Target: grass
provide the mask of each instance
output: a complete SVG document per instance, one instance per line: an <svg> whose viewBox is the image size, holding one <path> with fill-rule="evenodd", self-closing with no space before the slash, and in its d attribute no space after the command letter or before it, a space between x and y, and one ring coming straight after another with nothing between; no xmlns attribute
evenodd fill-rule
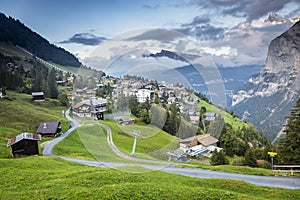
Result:
<svg viewBox="0 0 300 200"><path fill-rule="evenodd" d="M85 124L78 128L62 141L56 145L53 152L56 154L65 156L69 157L85 159L92 160L97 160L111 162L116 162L127 161L119 157L112 151L107 142L106 132L103 128L99 126L97 122L85 122Z"/></svg>
<svg viewBox="0 0 300 200"><path fill-rule="evenodd" d="M96 159L101 161L116 162L131 162L119 157L112 151L107 142L107 135L106 130L99 126L98 122L92 121L85 121L83 125L77 129L66 138L55 146L54 153L60 155L77 158L82 158L92 160ZM138 139L135 157L149 159L168 159L164 154L165 151L171 150L170 148L177 149L177 139L163 132L155 133L158 129L152 126L148 127L144 126L140 127L135 125L131 126L131 127L149 136L143 139ZM101 121L111 127L113 134L113 141L118 148L129 155L131 153L133 142L133 137L125 133L130 130L130 127L126 127L122 132L113 120L105 120L105 122Z"/></svg>
<svg viewBox="0 0 300 200"><path fill-rule="evenodd" d="M299 199L300 195L300 191L296 190L262 187L253 185L242 181L219 179L200 179L171 174L158 171L146 173L129 173L117 170L85 166L65 161L61 159L53 157L29 157L20 159L0 159L1 172L0 187L1 194L0 199L10 200L11 199L110 199L270 199L274 200L279 199Z"/></svg>
<svg viewBox="0 0 300 200"><path fill-rule="evenodd" d="M180 139L173 136L161 130L154 126L150 125L130 125L124 126L120 125L113 120L106 119L106 120L100 122L107 125L111 128L113 136L113 140L116 146L122 151L127 154L131 154L134 138L130 133L135 130L141 132L139 133L145 137L143 138L137 138L136 152L135 156L137 157L149 159L162 159L164 160L168 158L164 154L165 152L175 150L178 148L178 143Z"/></svg>
<svg viewBox="0 0 300 200"><path fill-rule="evenodd" d="M15 93L16 92L7 91L9 96L15 100L11 101L4 99L0 99L0 157L5 158L11 157L11 152L10 148L6 147L7 140L23 132L30 132L35 133L40 123L44 121L60 121L62 124L62 130L65 131L69 128L69 122L62 115L62 110L66 108L58 106L58 102L55 100L49 100L42 102L35 102L31 101L31 95ZM50 140L49 139L43 139L43 141Z"/></svg>
<svg viewBox="0 0 300 200"><path fill-rule="evenodd" d="M202 106L206 107L207 112L214 112L221 115L224 119L225 122L230 124L233 128L234 130L238 130L242 128L243 127L248 127L249 125L241 120L237 117L234 117L228 113L223 110L222 110L215 106L204 101L200 101L200 104L199 102L198 106L200 109Z"/></svg>

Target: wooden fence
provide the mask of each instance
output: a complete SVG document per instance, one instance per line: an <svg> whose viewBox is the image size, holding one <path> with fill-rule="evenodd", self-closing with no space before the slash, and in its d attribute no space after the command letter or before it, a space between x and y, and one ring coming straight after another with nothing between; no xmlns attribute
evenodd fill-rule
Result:
<svg viewBox="0 0 300 200"><path fill-rule="evenodd" d="M273 167L273 171L272 169L274 175L276 175L276 172L284 172L288 175L289 172L292 177L294 174L294 172L300 172L300 165L274 165Z"/></svg>

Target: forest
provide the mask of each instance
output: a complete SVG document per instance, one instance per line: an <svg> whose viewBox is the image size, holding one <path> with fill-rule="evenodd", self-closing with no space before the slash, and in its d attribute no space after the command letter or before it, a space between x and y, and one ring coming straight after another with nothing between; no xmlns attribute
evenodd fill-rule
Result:
<svg viewBox="0 0 300 200"><path fill-rule="evenodd" d="M11 17L6 17L4 14L0 13L0 42L9 42L16 46L20 46L33 54L33 55L43 59L44 60L56 63L64 66L79 67L82 65L76 57L67 51L50 43L45 39L38 34L34 32L29 28L19 21Z"/></svg>
<svg viewBox="0 0 300 200"><path fill-rule="evenodd" d="M59 94L57 87L56 81L56 77L61 77L63 72L53 69L49 70L49 69L37 61L31 58L28 62L33 66L30 70L25 70L23 66L18 66L14 61L13 57L6 56L0 53L0 87L3 87L5 89L15 90L16 91L29 94L32 92L44 91L45 97L52 98L56 99Z"/></svg>

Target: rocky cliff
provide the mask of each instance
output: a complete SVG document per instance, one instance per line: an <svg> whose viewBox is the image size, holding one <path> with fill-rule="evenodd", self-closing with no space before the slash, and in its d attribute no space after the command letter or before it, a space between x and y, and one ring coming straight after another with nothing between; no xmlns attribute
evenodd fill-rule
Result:
<svg viewBox="0 0 300 200"><path fill-rule="evenodd" d="M262 133L270 139L273 140L281 134L282 126L285 122L285 117L289 115L289 109L294 105L296 100L300 93L300 20L291 27L291 28L275 39L269 44L268 54L265 65L262 69L260 73L250 78L248 84L243 87L237 94L233 95L233 108L235 112L246 120L253 123Z"/></svg>

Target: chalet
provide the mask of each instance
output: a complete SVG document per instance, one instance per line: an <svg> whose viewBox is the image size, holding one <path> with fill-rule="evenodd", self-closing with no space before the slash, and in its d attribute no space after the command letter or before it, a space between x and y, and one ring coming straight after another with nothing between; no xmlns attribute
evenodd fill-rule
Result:
<svg viewBox="0 0 300 200"><path fill-rule="evenodd" d="M37 130L37 134L39 134L43 136L44 137L54 137L56 134L61 132L60 122L41 122Z"/></svg>
<svg viewBox="0 0 300 200"><path fill-rule="evenodd" d="M210 145L217 146L218 139L217 139L209 134L205 134L203 135L198 135L194 136L181 140L179 144L180 148L186 149L195 146L199 145L208 146Z"/></svg>
<svg viewBox="0 0 300 200"><path fill-rule="evenodd" d="M199 116L194 115L190 115L190 122L195 125L197 125L199 122Z"/></svg>
<svg viewBox="0 0 300 200"><path fill-rule="evenodd" d="M134 120L135 122L134 118L121 118L123 119L119 119L119 124L122 125L127 125L134 124Z"/></svg>
<svg viewBox="0 0 300 200"><path fill-rule="evenodd" d="M45 100L44 93L42 92L32 92L32 100L35 101L44 101Z"/></svg>
<svg viewBox="0 0 300 200"><path fill-rule="evenodd" d="M205 119L207 121L214 121L216 118L216 113L212 112L208 112L204 115L206 116Z"/></svg>
<svg viewBox="0 0 300 200"><path fill-rule="evenodd" d="M216 150L219 152L223 149L218 147L217 146L218 139L217 139L212 136L208 134L203 134L205 135L199 135L184 139L185 140L180 141L179 145L181 150L185 151L186 154L192 157L198 157L200 156L211 157L213 151Z"/></svg>
<svg viewBox="0 0 300 200"><path fill-rule="evenodd" d="M12 154L14 158L18 158L26 156L34 155L38 155L39 154L38 145L38 141L41 140L41 135L37 134L28 133L24 132L26 133L22 133L8 140L7 147L11 146L12 150Z"/></svg>
<svg viewBox="0 0 300 200"><path fill-rule="evenodd" d="M104 119L104 115L103 114L107 109L107 100L105 99L97 99L93 98L89 100L85 100L74 105L73 108L73 114L79 117L95 117L98 119Z"/></svg>
<svg viewBox="0 0 300 200"><path fill-rule="evenodd" d="M82 102L80 102L76 104L73 107L73 114L74 114L79 117L88 117L92 114L90 114L91 110L91 106L89 104Z"/></svg>

